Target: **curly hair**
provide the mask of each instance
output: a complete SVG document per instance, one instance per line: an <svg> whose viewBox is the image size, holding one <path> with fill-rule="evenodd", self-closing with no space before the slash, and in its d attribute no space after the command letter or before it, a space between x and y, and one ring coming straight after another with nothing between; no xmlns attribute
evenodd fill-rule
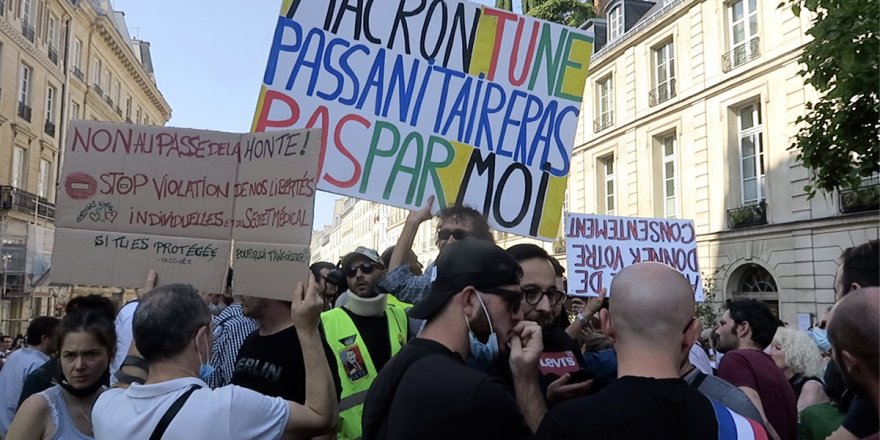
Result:
<svg viewBox="0 0 880 440"><path fill-rule="evenodd" d="M813 377L822 378L824 374L825 365L818 348L811 338L804 332L782 327L778 327L772 341L773 346L779 346L785 355L785 361L792 369L796 373L800 373L807 377Z"/></svg>

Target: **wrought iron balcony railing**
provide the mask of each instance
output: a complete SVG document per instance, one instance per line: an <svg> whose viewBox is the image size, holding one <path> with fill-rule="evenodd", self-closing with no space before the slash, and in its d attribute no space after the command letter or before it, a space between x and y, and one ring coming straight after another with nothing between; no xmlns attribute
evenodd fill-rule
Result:
<svg viewBox="0 0 880 440"><path fill-rule="evenodd" d="M52 221L54 221L55 215L55 205L44 198L12 186L0 186L0 210L12 210L32 215Z"/></svg>
<svg viewBox="0 0 880 440"><path fill-rule="evenodd" d="M32 110L30 106L29 106L23 102L18 102L18 106L17 113L20 117L29 122L31 121Z"/></svg>
<svg viewBox="0 0 880 440"><path fill-rule="evenodd" d="M767 205L765 200L755 204L750 204L737 208L731 209L727 211L728 223L729 230L730 229L767 224Z"/></svg>
<svg viewBox="0 0 880 440"><path fill-rule="evenodd" d="M840 212L845 214L876 210L880 209L880 184L874 184L863 186L854 189L842 190L839 193L839 208Z"/></svg>
<svg viewBox="0 0 880 440"><path fill-rule="evenodd" d="M593 124L594 132L598 132L603 130L613 125L614 121L613 112L609 112L602 114L594 120Z"/></svg>
<svg viewBox="0 0 880 440"><path fill-rule="evenodd" d="M675 78L673 78L659 87L649 92L649 106L654 106L664 102L676 96L676 82Z"/></svg>
<svg viewBox="0 0 880 440"><path fill-rule="evenodd" d="M74 66L71 70L72 74L76 77L81 81L85 81L84 78L84 72L78 67Z"/></svg>
<svg viewBox="0 0 880 440"><path fill-rule="evenodd" d="M93 83L92 86L93 90L101 97L105 94L104 93L101 87L98 83Z"/></svg>
<svg viewBox="0 0 880 440"><path fill-rule="evenodd" d="M48 57L52 63L57 65L58 63L58 53L56 49L50 45L48 48Z"/></svg>
<svg viewBox="0 0 880 440"><path fill-rule="evenodd" d="M757 58L760 54L759 37L755 37L748 42L748 43L738 46L733 50L724 55L722 59L722 70L726 73L744 64Z"/></svg>
<svg viewBox="0 0 880 440"><path fill-rule="evenodd" d="M44 125L44 132L48 135L54 138L56 130L56 126L54 122L47 120Z"/></svg>
<svg viewBox="0 0 880 440"><path fill-rule="evenodd" d="M35 40L35 36L34 29L30 24L26 22L22 22L22 33L26 39L27 39L33 43Z"/></svg>

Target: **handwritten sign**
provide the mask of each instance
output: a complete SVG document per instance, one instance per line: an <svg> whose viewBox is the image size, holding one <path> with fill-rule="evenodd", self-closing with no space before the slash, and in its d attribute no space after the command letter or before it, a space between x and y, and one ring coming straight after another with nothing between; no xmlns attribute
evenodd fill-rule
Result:
<svg viewBox="0 0 880 440"><path fill-rule="evenodd" d="M162 284L177 282L190 283L204 292L221 293L230 260L236 268L236 293L288 300L295 282L307 279L316 177L316 167L321 141L319 130L293 130L269 133L242 134L74 120L70 128L58 194L56 232L52 271L53 282L140 288L147 270L156 269Z"/></svg>
<svg viewBox="0 0 880 440"><path fill-rule="evenodd" d="M565 229L569 294L580 296L597 296L600 289L605 288L611 296L611 282L615 274L624 268L637 263L651 261L664 263L680 271L694 287L696 301L703 302L702 281L698 263L696 234L693 221L659 218L620 217L567 213Z"/></svg>
<svg viewBox="0 0 880 440"><path fill-rule="evenodd" d="M285 0L282 5L257 106L253 128L256 132L290 128L319 128L322 133L318 189L410 209L420 207L432 193L441 207L458 203L470 206L485 214L494 228L546 240L555 239L559 228L573 141L594 37L579 30L464 1L446 0L377 0L353 2Z"/></svg>

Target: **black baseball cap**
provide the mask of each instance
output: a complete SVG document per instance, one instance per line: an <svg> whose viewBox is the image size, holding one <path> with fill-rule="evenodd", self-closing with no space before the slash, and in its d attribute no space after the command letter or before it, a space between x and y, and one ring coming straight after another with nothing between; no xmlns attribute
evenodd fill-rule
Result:
<svg viewBox="0 0 880 440"><path fill-rule="evenodd" d="M429 319L442 309L450 298L469 285L478 289L518 285L522 276L522 270L518 262L503 249L490 242L474 238L465 238L446 245L441 251L435 263L435 270L430 293L407 312L414 319Z"/></svg>

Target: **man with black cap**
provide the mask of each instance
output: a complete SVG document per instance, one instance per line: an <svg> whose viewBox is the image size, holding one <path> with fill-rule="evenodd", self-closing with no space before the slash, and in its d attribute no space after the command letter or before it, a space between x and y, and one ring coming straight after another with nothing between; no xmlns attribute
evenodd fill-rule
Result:
<svg viewBox="0 0 880 440"><path fill-rule="evenodd" d="M385 273L385 269L376 250L361 246L341 259L341 267L351 292L348 301L341 307L322 312L321 319L327 342L335 356L336 364L334 371L341 384L342 390L339 408L341 414L336 436L340 440L361 438L361 415L365 396L378 373L393 355L399 351L408 338L408 322L404 307L377 289L377 285Z"/></svg>
<svg viewBox="0 0 880 440"><path fill-rule="evenodd" d="M364 440L383 439L529 439L547 410L538 382L538 358L542 350L541 329L537 324L523 320L520 308L522 296L518 286L523 271L513 257L490 242L468 238L446 245L436 261L436 275L429 294L409 312L412 318L426 319L427 323L418 338L413 339L382 370L368 393L363 412L363 436ZM516 398L507 391L501 381L466 366L465 361L469 358L493 360L510 344L510 364L515 383Z"/></svg>

